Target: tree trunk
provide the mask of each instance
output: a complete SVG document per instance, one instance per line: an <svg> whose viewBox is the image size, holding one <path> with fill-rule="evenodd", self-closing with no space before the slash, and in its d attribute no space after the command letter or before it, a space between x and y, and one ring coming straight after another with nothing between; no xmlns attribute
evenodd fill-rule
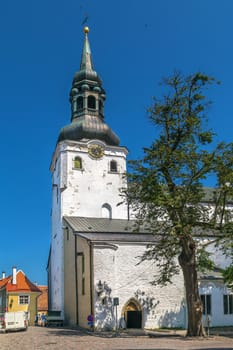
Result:
<svg viewBox="0 0 233 350"><path fill-rule="evenodd" d="M196 263L196 245L194 240L190 235L184 236L181 241L182 251L179 257L179 263L182 269L183 273L186 293L186 297L188 316L188 324L186 337L187 336L195 337L200 336L205 336L205 331L202 322L202 318L203 308L201 300L199 295L198 288L198 283Z"/></svg>

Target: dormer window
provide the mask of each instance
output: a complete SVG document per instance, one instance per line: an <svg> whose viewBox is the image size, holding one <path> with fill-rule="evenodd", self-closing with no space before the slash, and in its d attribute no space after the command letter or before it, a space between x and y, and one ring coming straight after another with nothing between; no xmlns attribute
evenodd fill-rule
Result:
<svg viewBox="0 0 233 350"><path fill-rule="evenodd" d="M92 109L96 109L96 98L94 96L90 95L89 97L88 95L88 108Z"/></svg>
<svg viewBox="0 0 233 350"><path fill-rule="evenodd" d="M73 161L73 165L74 169L82 169L82 159L80 157L76 156Z"/></svg>
<svg viewBox="0 0 233 350"><path fill-rule="evenodd" d="M110 165L110 172L112 172L116 173L117 171L117 162L115 160L111 160Z"/></svg>

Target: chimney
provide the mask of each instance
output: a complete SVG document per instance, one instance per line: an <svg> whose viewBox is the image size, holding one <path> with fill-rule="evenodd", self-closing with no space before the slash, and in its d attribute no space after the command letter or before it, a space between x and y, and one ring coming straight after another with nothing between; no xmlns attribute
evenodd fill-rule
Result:
<svg viewBox="0 0 233 350"><path fill-rule="evenodd" d="M4 270L2 273L2 279L5 279L6 276Z"/></svg>
<svg viewBox="0 0 233 350"><path fill-rule="evenodd" d="M13 267L12 270L12 284L15 285L17 284L16 277L16 267Z"/></svg>

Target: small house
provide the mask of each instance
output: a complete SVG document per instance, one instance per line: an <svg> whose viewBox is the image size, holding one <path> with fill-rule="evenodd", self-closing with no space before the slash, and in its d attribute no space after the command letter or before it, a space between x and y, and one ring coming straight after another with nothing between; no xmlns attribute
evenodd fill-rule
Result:
<svg viewBox="0 0 233 350"><path fill-rule="evenodd" d="M0 313L8 312L12 312L23 311L27 312L28 316L29 325L34 325L34 321L37 313L37 299L41 293L41 290L34 284L29 280L22 270L17 270L14 266L12 270L12 275L6 277L4 272L0 281Z"/></svg>

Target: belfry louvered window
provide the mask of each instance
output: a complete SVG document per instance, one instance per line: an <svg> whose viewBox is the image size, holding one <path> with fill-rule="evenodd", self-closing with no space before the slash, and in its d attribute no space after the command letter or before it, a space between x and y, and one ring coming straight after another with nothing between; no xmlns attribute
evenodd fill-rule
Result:
<svg viewBox="0 0 233 350"><path fill-rule="evenodd" d="M94 96L90 95L89 97L88 95L88 108L92 109L96 109L96 100Z"/></svg>
<svg viewBox="0 0 233 350"><path fill-rule="evenodd" d="M80 95L77 99L77 110L79 110L83 109L83 97L81 96Z"/></svg>

